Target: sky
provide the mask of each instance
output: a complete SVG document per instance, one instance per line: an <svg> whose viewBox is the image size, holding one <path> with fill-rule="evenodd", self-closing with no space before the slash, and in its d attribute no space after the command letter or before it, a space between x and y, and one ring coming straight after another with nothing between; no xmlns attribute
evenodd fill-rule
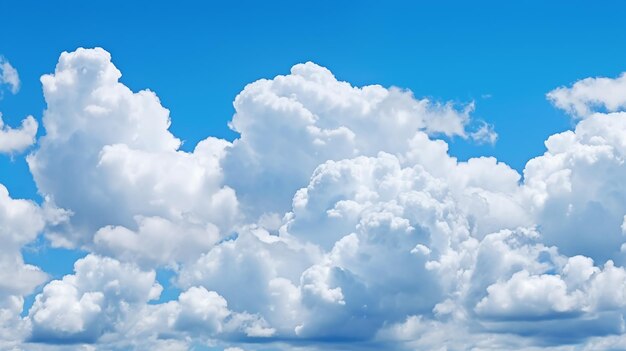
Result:
<svg viewBox="0 0 626 351"><path fill-rule="evenodd" d="M626 260L626 86L625 5L618 2L595 4L581 1L469 2L451 1L183 2L112 1L100 4L73 1L0 3L0 265L0 350L366 350L370 349L445 350L605 350L626 348Z"/></svg>

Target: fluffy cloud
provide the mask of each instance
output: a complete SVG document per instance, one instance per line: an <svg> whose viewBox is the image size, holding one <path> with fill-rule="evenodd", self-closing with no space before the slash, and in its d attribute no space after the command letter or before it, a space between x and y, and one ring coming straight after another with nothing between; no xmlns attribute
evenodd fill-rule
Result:
<svg viewBox="0 0 626 351"><path fill-rule="evenodd" d="M203 336L217 335L222 333L231 334L241 334L250 337L269 337L273 335L275 330L268 327L266 322L257 316L246 313L237 313L229 310L227 302L223 297L213 291L208 291L203 287L192 287L180 294L177 305L177 309L173 327L176 330Z"/></svg>
<svg viewBox="0 0 626 351"><path fill-rule="evenodd" d="M80 49L75 52L61 55L54 74L44 75L41 79L47 104L43 119L46 134L39 140L39 148L27 158L29 165L40 192L46 196L51 204L72 212L71 223L55 230L47 237L57 246L90 245L94 234L101 228L97 241L106 252L119 251L121 256L131 252L148 260L163 260L180 258L175 255L141 250L143 245L137 245L120 233L137 232L136 236L143 236L142 229L150 220L160 220L172 228L194 227L191 231L181 230L175 233L180 244L196 246L198 231L205 230L207 237L215 237L216 226L225 231L229 229L237 215L237 202L233 190L222 186L222 177L219 161L229 143L215 138L209 138L198 144L193 152L189 153L178 150L181 142L169 132L169 111L163 107L154 93L146 90L135 93L119 82L121 74L111 62L109 53L101 49ZM202 249L206 247L207 240L200 239ZM189 251L181 247L178 252L184 254Z"/></svg>
<svg viewBox="0 0 626 351"><path fill-rule="evenodd" d="M267 322L257 315L245 312L237 312L230 309L226 300L214 291L210 291L202 287L191 287L180 294L177 300L159 304L141 304L135 303L131 306L132 313L125 313L123 319L117 319L117 324L111 324L110 319L100 318L108 327L103 334L96 335L96 340L89 343L97 343L99 349L126 349L141 350L147 347L166 350L174 349L187 350L194 345L208 345L215 344L215 340L220 339L234 341L245 338L266 339L274 335L275 330L267 326Z"/></svg>
<svg viewBox="0 0 626 351"><path fill-rule="evenodd" d="M42 293L38 294L33 305L30 309L27 321L32 322L32 331L31 342L59 342L63 343L94 342L105 332L111 332L127 315L131 314L148 301L159 297L162 288L155 280L156 275L154 271L143 271L131 264L125 264L113 259L89 254L75 263L74 267L75 273L49 283L44 288Z"/></svg>
<svg viewBox="0 0 626 351"><path fill-rule="evenodd" d="M23 297L32 292L34 288L45 282L49 278L40 268L24 263L20 249L24 245L35 239L45 224L45 216L43 212L35 203L25 200L11 198L6 188L0 184L0 240L2 244L0 248L0 345L13 345L26 335L27 331L25 324L19 316L22 311L24 301Z"/></svg>
<svg viewBox="0 0 626 351"><path fill-rule="evenodd" d="M529 207L534 209L537 223L541 224L546 243L558 246L561 251L569 255L583 254L601 262L611 259L623 264L624 256L620 249L625 240L621 227L626 209L623 198L626 194L623 179L626 174L624 163L626 156L626 145L624 141L626 130L626 109L623 91L626 87L626 77L623 73L619 78L586 78L568 87L561 87L549 93L548 97L559 107L584 119L577 124L574 130L553 135L545 142L547 149L545 154L529 161L524 171L525 187L531 200Z"/></svg>
<svg viewBox="0 0 626 351"><path fill-rule="evenodd" d="M495 135L491 126L483 123L473 132L467 130L471 123L470 115L474 108L473 103L463 106L457 106L451 102L442 103L413 97L412 92L393 87L388 89L378 85L355 87L346 82L340 81L326 68L309 62L293 66L289 75L278 76L270 80L263 79L250 84L236 97L234 104L236 112L230 124L231 128L240 134L224 161L227 184L236 190L246 212L255 216L268 212L283 212L287 210L294 192L306 184L313 170L320 164L328 160L338 160L360 156L375 156L378 152L403 153L409 150L408 141L421 131L429 134L478 138L491 142L495 141ZM262 187L266 192L257 191Z"/></svg>
<svg viewBox="0 0 626 351"><path fill-rule="evenodd" d="M507 282L499 282L487 288L488 295L476 305L476 311L482 315L494 318L514 317L519 319L542 317L552 314L556 316L578 310L580 302L578 296L568 294L566 284L559 276L547 274L532 276L526 271L516 272Z"/></svg>
<svg viewBox="0 0 626 351"><path fill-rule="evenodd" d="M106 226L97 231L94 238L95 249L100 252L115 256L128 261L134 261L146 265L166 265L173 262L184 261L194 258L207 251L220 239L219 229L210 223L205 226L191 225L175 223L159 217L137 217L138 227L136 232L120 226ZM181 240L181 233L184 233L184 240Z"/></svg>
<svg viewBox="0 0 626 351"><path fill-rule="evenodd" d="M2 119L2 114L0 114L0 153L11 153L23 151L34 143L38 127L38 124L34 117L30 116L22 120L20 128L10 128L9 126L5 125Z"/></svg>
<svg viewBox="0 0 626 351"><path fill-rule="evenodd" d="M626 74L622 74L617 78L613 79L604 77L588 78L578 81L570 87L560 87L548 93L547 96L556 106L564 110L568 113L579 118L584 118L603 108L607 112L614 112L622 110L626 107Z"/></svg>
<svg viewBox="0 0 626 351"><path fill-rule="evenodd" d="M38 124L33 116L29 116L22 120L20 128L12 128L4 124L1 112L0 114L0 153L6 153L10 154L23 151L34 143L38 128ZM0 55L0 87L7 84L13 94L15 94L19 91L20 85L20 80L17 70L5 58ZM0 89L0 100L2 97L2 92Z"/></svg>
<svg viewBox="0 0 626 351"><path fill-rule="evenodd" d="M528 208L534 209L536 220L542 227L542 232L547 243L558 246L561 251L570 255L582 254L601 261L609 259L622 260L620 246L625 240L621 228L626 210L626 203L622 200L626 194L626 188L622 180L626 173L624 162L626 155L626 147L623 136L626 131L626 113L618 112L606 114L595 114L580 122L573 131L568 131L551 136L546 142L547 150L545 154L529 161L524 170L525 190L530 200Z"/></svg>
<svg viewBox="0 0 626 351"><path fill-rule="evenodd" d="M489 159L478 159L462 164L450 159L452 186L426 171L422 164L404 168L396 156L381 152L377 157L364 157L324 163L315 170L308 186L298 191L294 197L292 211L285 216L276 236L261 228L241 232L236 239L218 245L193 265L183 267L178 283L184 286L203 285L214 289L241 308L261 314L280 335L305 340L346 338L366 342L385 324L402 322L410 315L440 315L444 320L454 310L462 311L467 300L451 301L469 288L471 273L475 266L478 238L485 236L484 229L493 225L491 221L514 228L518 224L519 218L476 217L465 209L477 207L489 212L489 206L500 206L498 202L490 203L489 195L505 191L516 191L519 177L514 171ZM500 277L515 272L514 267L497 273L487 281L477 280L482 292ZM227 268L235 277L246 276L247 285L254 294L238 289L239 279L226 279L222 273ZM499 183L492 182L493 174L500 174L504 180ZM474 172L477 167L492 168L492 172ZM502 236L487 236L484 240L502 241ZM521 252L523 260L532 262L533 257ZM496 257L509 257L506 251Z"/></svg>
<svg viewBox="0 0 626 351"><path fill-rule="evenodd" d="M0 56L0 85L8 85L12 93L15 94L19 91L21 83L18 72L4 57Z"/></svg>
<svg viewBox="0 0 626 351"><path fill-rule="evenodd" d="M215 291L226 299L232 309L261 315L277 333L293 335L302 313L304 313L300 301L300 293L297 283L302 272L311 266L320 253L315 247L304 245L290 238L283 238L272 235L263 228L248 228L241 231L236 239L224 241L199 258L196 262L183 267L179 275L177 284L185 289L197 286L202 286ZM221 273L227 269L231 274L225 275ZM245 289L242 289L242 281L245 281Z"/></svg>
<svg viewBox="0 0 626 351"><path fill-rule="evenodd" d="M445 346L451 349L536 349L578 343L581 348L623 346L626 280L623 262L625 204L624 168L626 121L620 100L612 96L623 80L586 80L548 94L555 104L585 118L573 130L553 135L546 142L546 153L529 161L522 174L489 156L460 161L450 155L444 137L496 142L492 125L472 120L473 102L465 106L416 98L409 91L378 86L356 87L336 79L330 71L311 62L294 66L289 74L249 84L237 97L231 127L241 135L232 142L208 137L191 152L179 151L180 141L169 132L169 114L152 91L133 92L118 81L121 75L104 49L81 49L62 54L54 73L41 78L47 105L43 119L45 134L27 160L39 190L46 198L42 208L27 201L0 197L0 234L13 238L11 266L1 266L0 273L24 271L24 286L0 285L0 311L5 311L16 330L11 346L26 336L32 345L79 343L100 349L190 349L199 345L235 350L270 343L277 348L361 348L432 350ZM54 246L80 246L92 253L75 262L74 273L48 283L38 295L26 318L19 318L23 296L45 280L45 273L20 261L19 248L43 230ZM156 303L162 288L156 280L156 269L166 266L175 273L170 283L182 292L170 301ZM599 104L607 111L590 113Z"/></svg>

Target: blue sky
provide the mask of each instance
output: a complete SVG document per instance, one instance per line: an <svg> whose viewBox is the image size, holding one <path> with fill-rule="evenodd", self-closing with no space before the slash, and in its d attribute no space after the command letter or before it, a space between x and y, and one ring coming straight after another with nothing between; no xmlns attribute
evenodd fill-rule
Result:
<svg viewBox="0 0 626 351"><path fill-rule="evenodd" d="M329 68L340 78L358 85L370 84L393 85L412 90L416 95L463 102L478 101L476 114L497 125L500 138L497 150L452 144L459 156L492 153L520 170L529 158L542 152L544 138L571 125L544 98L545 92L587 76L614 76L622 71L626 53L619 34L626 30L619 3L589 4L583 1L523 2L507 5L495 0L467 3L451 1L421 3L403 2L382 3L375 1L349 2L256 2L216 3L186 2L179 4L115 1L106 6L96 6L77 1L33 5L26 1L6 6L1 24L4 34L0 49L19 69L23 84L20 94L2 100L5 117L16 121L24 114L40 115L43 105L39 76L50 71L60 52L83 47L101 46L111 52L123 74L122 81L133 89L149 88L157 93L174 118L172 129L190 147L208 135L232 139L236 136L226 125L233 113L232 99L245 85L257 79L283 74L295 63L312 61ZM537 125L523 136L517 131L528 124Z"/></svg>
<svg viewBox="0 0 626 351"><path fill-rule="evenodd" d="M84 331L61 333L35 317L53 305L32 306L38 293L45 302L45 285L70 273L78 282L92 265L131 271L139 281L154 272L164 292L137 305L138 315L169 300L179 304L178 322L168 330L137 332L171 336L172 344L191 336L195 345L260 349L257 337L274 329L268 342L288 348L303 344L317 348L316 340L356 340L355 345L404 347L433 336L398 336L401 330L435 325L459 332L459 339L446 341L473 344L480 333L515 334L516 341L497 340L496 348L565 344L552 321L568 317L574 331L587 328L571 315L596 311L598 331L574 340L585 347L626 345L610 322L624 317L624 307L597 308L592 291L622 291L618 288L598 287L594 277L622 270L623 183L621 114L625 108L620 77L626 66L626 6L616 1L596 4L580 1L379 2L375 1L268 2L185 2L110 1L105 5L77 1L45 2L24 1L0 5L0 55L19 71L20 89L15 95L4 85L0 107L5 124L15 129L28 114L38 120L37 140L24 151L0 153L0 181L14 199L30 199L41 225L26 230L16 255L47 273L46 278L15 296L0 290L0 309L6 295L27 299L18 317L32 333L21 341L0 340L0 348L22 342L61 344L88 340L103 349L146 347L127 335L130 345L106 344L103 331L120 331L123 315L84 317ZM459 253L489 245L496 238L507 244L508 255L536 256L537 262L521 263L490 282L458 282L458 292L431 276L433 270L417 270L382 282L372 278L381 266L350 261L341 249L375 236L366 230L373 214L394 216L386 235L406 224L414 239L399 239L396 246L411 245L399 254L385 246L359 246L362 257L378 252L397 256L398 265L409 251L431 257L410 265L443 262L447 250ZM114 90L129 105L103 106L112 115L94 131L81 124L88 106L102 107L90 100L88 88L53 89L39 78L50 73L60 81L62 72L94 63L93 77L101 77L112 63L122 74L119 82L134 92L149 89L160 99L159 108ZM247 296L234 290L282 286L301 297L282 318L252 304ZM394 196L361 178L342 184L349 176L334 178L326 174L347 169L368 174L367 167L382 169L404 189ZM453 208L422 216L403 203L413 192L429 190L427 198ZM222 321L206 320L218 307L201 317L186 313L186 301L229 302ZM426 222L444 212L451 215L441 219L456 234L467 231L469 240L449 239L450 248L438 248L437 229ZM552 306L510 292L535 283L554 288ZM286 92L308 112L296 116L265 98ZM351 120L378 94L389 94L386 105L365 114L362 121ZM397 128L376 122L409 111L416 124ZM458 312L469 305L467 321L441 318L438 311L453 305ZM379 84L384 88L372 95L344 91L339 80L357 87ZM585 278L555 281L555 272L567 278L576 263L594 273ZM483 121L498 134L494 144L472 134ZM291 251L269 246L256 229L285 240ZM239 317L262 334L240 334L229 329ZM43 122L46 109L50 125L79 132L55 139ZM523 320L541 319L546 339L526 337L535 333ZM404 279L411 274L442 288L428 292ZM364 311L367 304L378 299L403 305ZM103 287L106 304L135 299L136 294L108 296ZM468 268L454 267L467 276L479 276L479 261ZM320 119L304 129L298 119L309 113ZM199 320L221 331L205 334L196 326ZM599 115L572 113L573 106L587 106ZM54 70L62 52L70 52L67 66ZM310 145L301 140L316 128L323 130ZM261 262L249 257L263 250L272 258ZM436 139L448 143L449 153L438 152ZM433 177L452 195L440 197ZM171 127L166 125L160 105L170 111ZM270 267L268 273L231 266ZM378 336L376 340L363 339L358 329ZM157 246L140 250L142 240L151 240ZM356 329L338 328L350 317ZM107 51L82 52L76 49L98 47ZM527 248L512 244L536 239ZM308 257L297 264L289 260L298 255ZM136 137L124 140L118 128ZM202 271L215 263L219 273ZM315 85L314 77L324 77L324 86ZM580 81L588 77L605 77L609 80ZM497 304L509 298L511 310ZM360 312L368 322L353 322ZM437 118L451 117L443 128ZM309 243L315 250L294 249ZM547 155L544 142L553 135ZM405 206L401 215L389 209ZM391 87L412 91L411 97ZM328 319L309 316L327 312ZM415 107L428 99L425 110ZM283 296L268 289L266 296ZM355 293L366 285L367 295ZM220 139L201 144L208 136ZM523 309L538 313L524 316Z"/></svg>

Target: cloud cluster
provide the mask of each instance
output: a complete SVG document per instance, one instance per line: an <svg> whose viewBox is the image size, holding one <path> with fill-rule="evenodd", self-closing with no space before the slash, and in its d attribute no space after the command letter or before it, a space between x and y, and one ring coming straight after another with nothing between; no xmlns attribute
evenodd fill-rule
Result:
<svg viewBox="0 0 626 351"><path fill-rule="evenodd" d="M623 79L585 80L549 93L554 104L583 118L573 130L553 135L545 143L547 152L529 161L521 174L492 156L459 161L449 154L445 138L465 138L495 143L494 126L472 119L473 106L415 98L408 90L375 86L356 87L337 79L330 71L311 62L294 66L289 74L251 83L234 99L235 113L230 125L240 136L231 142L210 137L200 142L192 152L181 151L179 140L169 131L170 115L152 91L133 92L119 81L121 74L103 49L80 49L61 55L54 73L41 77L47 106L43 118L44 134L27 160L44 203L10 199L5 188L0 188L0 233L10 245L0 250L1 274L23 274L22 285L0 283L0 340L7 349L27 342L30 349L79 344L100 349L154 349L183 350L205 345L230 350L273 348L342 349L561 349L564 344L581 349L616 348L625 345L626 273L624 266L626 198L626 113L615 92ZM79 247L91 253L76 262L73 273L45 284L23 318L23 297L48 279L41 269L24 264L19 249L42 232L52 246ZM159 300L164 284L182 291L171 301ZM170 282L157 282L159 268L175 272Z"/></svg>
<svg viewBox="0 0 626 351"><path fill-rule="evenodd" d="M250 84L235 98L234 105L236 112L230 124L231 128L240 134L229 150L224 162L225 182L237 191L239 200L245 213L256 217L264 212L285 212L294 193L307 182L314 169L326 160L338 160L360 156L374 156L379 152L401 153L408 150L407 140L418 134L456 136L494 142L496 137L493 127L483 122L473 123L469 117L474 108L473 102L462 107L450 102L440 103L425 99L416 99L411 92L393 87L388 89L378 85L356 87L336 79L328 69L310 62L293 66L289 75L278 76L270 80L263 79ZM258 192L259 188L265 189L268 193Z"/></svg>

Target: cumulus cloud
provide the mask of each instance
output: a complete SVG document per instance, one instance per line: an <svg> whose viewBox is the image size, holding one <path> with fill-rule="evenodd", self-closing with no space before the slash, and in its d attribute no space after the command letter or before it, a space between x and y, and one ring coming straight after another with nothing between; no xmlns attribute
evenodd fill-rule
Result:
<svg viewBox="0 0 626 351"><path fill-rule="evenodd" d="M0 284L0 308L11 316L4 325L15 324L14 346L24 339L35 345L76 343L99 349L190 349L199 345L234 350L258 348L256 343L271 343L277 349L379 348L388 349L535 349L575 344L582 349L623 346L626 279L624 248L626 120L619 101L609 97L622 78L601 83L586 80L549 93L555 104L584 117L573 130L553 135L546 142L546 152L528 162L522 174L491 156L460 161L448 153L447 137L494 143L497 137L492 125L472 119L473 103L463 105L417 98L409 91L372 85L359 88L337 79L329 70L312 63L294 65L289 74L250 83L237 97L231 128L240 134L233 142L208 137L190 152L180 151L180 141L169 130L170 116L153 91L133 92L119 81L121 74L104 49L81 49L61 55L54 73L41 77L47 106L42 120L45 132L27 162L45 202L41 205L0 196L0 233L12 239L11 266L0 266L0 274L24 271L23 287ZM45 273L20 261L19 248L43 231L54 246L81 247L91 253L76 262L73 273L45 284L25 318L19 317L23 296L46 279ZM170 284L182 292L169 301L157 302L162 289L155 272L164 266L174 272ZM597 94L574 92L592 86ZM606 111L589 111L600 101Z"/></svg>
<svg viewBox="0 0 626 351"><path fill-rule="evenodd" d="M198 237L198 231L205 230L208 237L215 237L216 226L227 232L237 215L237 203L234 191L222 185L222 175L219 162L230 142L209 137L197 145L194 151L189 153L178 150L181 142L169 132L170 120L169 111L163 107L155 93L146 90L135 93L119 82L121 73L111 62L109 53L101 49L80 49L72 53L62 53L54 74L44 75L41 79L47 104L43 119L45 135L41 137L37 150L28 157L28 164L40 192L46 196L51 205L72 211L72 222L50 233L48 237L55 246L73 247L90 244L95 233L101 228L97 242L106 251L132 252L137 255L145 255L147 260L178 258L169 254L141 250L145 246L132 244L132 240L115 234L139 231L152 218L173 227L194 227L192 231L180 230L175 234L182 245L196 245L197 239L185 238L186 233ZM202 247L206 247L207 240L201 239ZM180 253L188 252L181 248Z"/></svg>
<svg viewBox="0 0 626 351"><path fill-rule="evenodd" d="M132 264L126 264L110 258L90 254L76 262L74 266L75 273L49 283L44 288L42 293L37 295L27 319L32 325L31 341L36 342L70 343L83 342L94 342L104 333L118 326L127 314L131 314L148 301L158 298L162 290L162 286L155 282L155 271L143 271Z"/></svg>
<svg viewBox="0 0 626 351"><path fill-rule="evenodd" d="M388 89L378 85L358 87L337 79L327 68L308 62L293 66L289 75L278 76L270 80L263 79L247 85L234 101L235 112L230 127L239 134L223 163L226 176L225 181L236 190L245 212L254 217L267 212L282 212L287 211L294 192L305 184L316 167L327 160L338 160L360 156L375 156L382 151L394 154L406 153L409 149L408 141L420 132L430 135L442 135L483 140L495 142L493 127L485 123L475 131L469 131L474 104L460 105L450 102L440 102L417 98L409 91L394 87ZM267 190L262 193L259 188Z"/></svg>
<svg viewBox="0 0 626 351"><path fill-rule="evenodd" d="M572 296L567 293L567 286L561 278L555 275L547 274L531 276L525 271L516 272L507 282L499 282L487 288L488 295L475 306L478 313L493 318L513 317L522 319L527 318L534 318L538 316L566 314L579 308L579 302L576 295Z"/></svg>
<svg viewBox="0 0 626 351"><path fill-rule="evenodd" d="M626 74L622 74L617 79L603 77L587 78L576 82L570 87L560 87L552 91L547 94L548 99L558 107L570 114L578 118L584 118L589 116L600 109L606 112L612 112L623 111L626 106Z"/></svg>
<svg viewBox="0 0 626 351"><path fill-rule="evenodd" d="M7 59L0 55L0 85L7 85L12 93L15 94L19 91L21 84L18 72L10 63Z"/></svg>
<svg viewBox="0 0 626 351"><path fill-rule="evenodd" d="M12 128L4 124L1 112L0 114L0 153L5 153L10 154L23 151L30 146L34 144L38 128L38 124L33 116L29 116L22 120L20 128Z"/></svg>
<svg viewBox="0 0 626 351"><path fill-rule="evenodd" d="M173 262L184 261L196 257L210 249L220 238L219 229L210 223L205 226L192 225L174 223L160 217L137 217L138 227L136 232L121 226L107 226L98 230L94 237L95 250L130 261L134 261L147 265L166 265ZM184 233L184 239L181 241L181 233Z"/></svg>
<svg viewBox="0 0 626 351"><path fill-rule="evenodd" d="M529 161L524 170L525 190L530 201L528 207L534 210L537 223L541 224L546 243L558 246L561 251L570 255L582 254L601 261L612 259L622 261L620 246L625 240L621 228L626 205L622 199L626 192L622 179L626 174L624 159L626 155L626 147L623 136L626 131L626 113L618 112L605 114L595 114L580 122L573 131L568 131L551 136L546 142L547 151L543 155Z"/></svg>
<svg viewBox="0 0 626 351"><path fill-rule="evenodd" d="M32 241L43 230L45 223L45 216L42 210L32 201L10 198L7 188L0 184L0 240L2 244L0 248L0 343L3 347L18 344L27 334L26 324L20 317L24 302L24 296L31 293L36 287L44 283L49 277L38 267L25 263L20 250L22 246Z"/></svg>
<svg viewBox="0 0 626 351"><path fill-rule="evenodd" d="M192 287L180 293L178 299L160 304L141 304L136 301L132 305L122 304L124 313L122 318L117 318L113 324L109 316L101 314L97 317L103 325L108 326L104 331L94 335L96 340L90 341L91 344L96 343L99 348L112 349L143 349L147 347L166 350L174 349L189 350L194 345L204 345L215 344L216 340L223 339L231 342L243 338L266 339L274 335L275 330L269 327L266 321L260 316L246 312L237 312L230 309L225 298L214 291L210 291L203 287ZM63 342L74 342L81 340L76 338L82 334L73 334L72 339L64 339ZM41 343L45 340L33 340Z"/></svg>

